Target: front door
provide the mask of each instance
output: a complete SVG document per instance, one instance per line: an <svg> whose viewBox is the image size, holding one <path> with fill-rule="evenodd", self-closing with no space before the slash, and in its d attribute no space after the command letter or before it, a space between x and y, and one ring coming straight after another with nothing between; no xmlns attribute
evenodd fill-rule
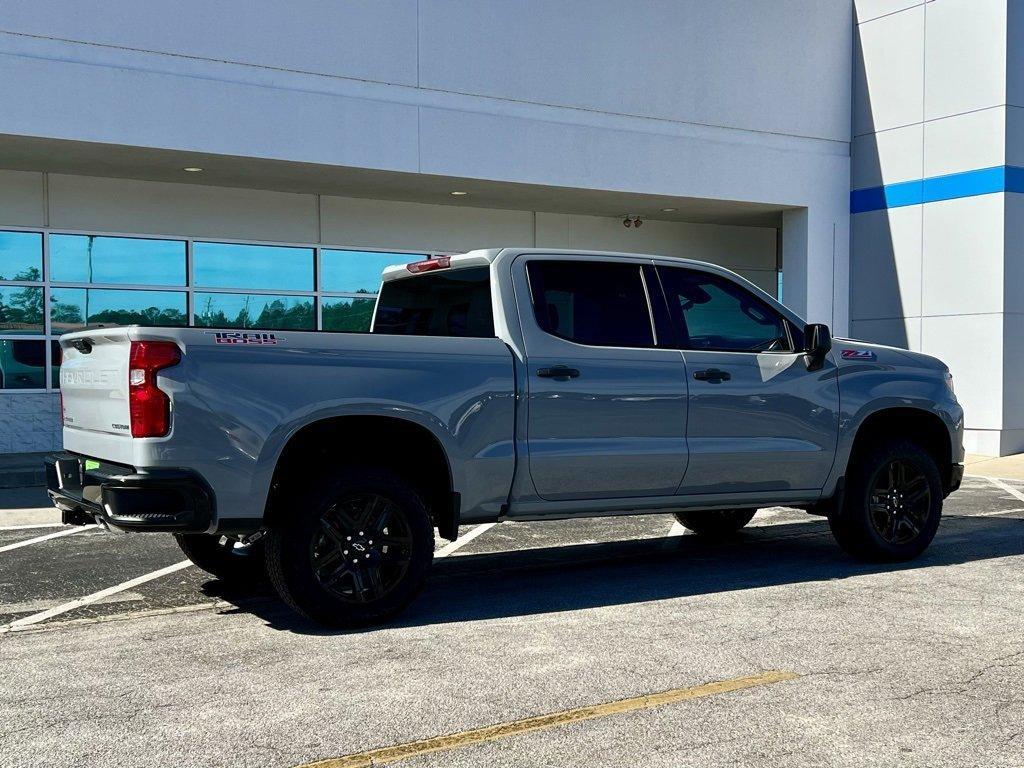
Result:
<svg viewBox="0 0 1024 768"><path fill-rule="evenodd" d="M625 261L592 257L523 255L512 266L526 352L529 472L538 496L549 501L674 495L686 468L685 424L687 388L681 354L676 349L658 348L644 271L650 271L650 260Z"/></svg>
<svg viewBox="0 0 1024 768"><path fill-rule="evenodd" d="M658 266L658 271L686 363L689 392L687 439L690 461L679 493L687 494L795 491L821 488L831 470L836 450L839 406L837 368L828 358L819 370L809 370L804 355L800 330L771 305L739 283L715 272L685 267Z"/></svg>

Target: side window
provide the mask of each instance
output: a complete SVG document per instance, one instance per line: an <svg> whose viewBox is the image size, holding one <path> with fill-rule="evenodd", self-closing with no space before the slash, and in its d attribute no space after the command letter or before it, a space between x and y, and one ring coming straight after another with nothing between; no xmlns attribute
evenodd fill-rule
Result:
<svg viewBox="0 0 1024 768"><path fill-rule="evenodd" d="M787 321L767 304L740 286L727 279L708 273L683 268L659 267L658 271L675 325L679 329L682 345L686 348L701 350L756 352L770 351L792 351L793 347Z"/></svg>
<svg viewBox="0 0 1024 768"><path fill-rule="evenodd" d="M548 333L577 343L597 346L654 347L654 337L649 309L639 264L573 260L569 261L533 260L527 266L535 314L539 326Z"/></svg>

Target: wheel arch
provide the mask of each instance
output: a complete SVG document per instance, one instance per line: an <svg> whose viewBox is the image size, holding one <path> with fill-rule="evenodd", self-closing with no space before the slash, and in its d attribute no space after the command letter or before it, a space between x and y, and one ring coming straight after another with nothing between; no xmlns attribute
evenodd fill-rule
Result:
<svg viewBox="0 0 1024 768"><path fill-rule="evenodd" d="M328 471L333 465L356 464L381 466L393 470L412 484L423 499L440 534L449 539L456 539L459 520L459 495L456 491L450 461L441 440L427 427L415 421L395 416L374 414L370 415L340 415L322 418L304 425L289 436L276 461L264 513L264 523L270 527L286 522L288 510L285 502L289 489L302 482L304 473Z"/></svg>
<svg viewBox="0 0 1024 768"><path fill-rule="evenodd" d="M855 433L847 466L852 466L868 448L882 440L894 438L908 439L920 445L935 461L944 483L948 482L953 462L953 450L951 433L943 419L933 411L910 406L883 407L870 413L859 424Z"/></svg>

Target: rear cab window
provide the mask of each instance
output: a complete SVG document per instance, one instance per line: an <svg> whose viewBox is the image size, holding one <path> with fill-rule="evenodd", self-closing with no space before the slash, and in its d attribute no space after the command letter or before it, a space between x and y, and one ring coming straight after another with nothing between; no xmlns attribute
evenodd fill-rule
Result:
<svg viewBox="0 0 1024 768"><path fill-rule="evenodd" d="M489 338L495 337L489 266L475 266L433 272L385 281L379 294L372 331L376 334Z"/></svg>

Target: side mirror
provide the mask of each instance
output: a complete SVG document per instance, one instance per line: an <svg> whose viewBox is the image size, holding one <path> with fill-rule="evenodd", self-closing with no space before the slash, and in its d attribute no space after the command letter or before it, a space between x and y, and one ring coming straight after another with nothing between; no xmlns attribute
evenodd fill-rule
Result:
<svg viewBox="0 0 1024 768"><path fill-rule="evenodd" d="M805 360L808 371L814 371L819 369L823 366L826 354L831 350L832 344L830 330L826 324L807 324L804 329L804 346Z"/></svg>

